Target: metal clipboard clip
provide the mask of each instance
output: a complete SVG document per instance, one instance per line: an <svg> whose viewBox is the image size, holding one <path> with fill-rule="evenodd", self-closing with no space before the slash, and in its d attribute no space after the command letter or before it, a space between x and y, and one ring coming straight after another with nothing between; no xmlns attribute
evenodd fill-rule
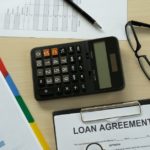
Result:
<svg viewBox="0 0 150 150"><path fill-rule="evenodd" d="M130 102L117 104L102 106L96 106L88 108L82 108L80 114L81 114L81 118L82 122L91 122L95 121L106 120L118 118L119 119L123 117L126 117L140 115L141 113L141 106L139 102L137 101L133 102Z"/></svg>

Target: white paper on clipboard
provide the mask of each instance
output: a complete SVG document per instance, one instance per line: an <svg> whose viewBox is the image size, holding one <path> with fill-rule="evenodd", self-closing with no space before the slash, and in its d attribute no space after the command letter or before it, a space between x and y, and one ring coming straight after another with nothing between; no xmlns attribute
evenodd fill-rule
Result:
<svg viewBox="0 0 150 150"><path fill-rule="evenodd" d="M66 111L62 111L54 114L54 121L56 140L57 146L57 150L64 150L68 149L75 150L120 150L124 149L148 150L150 149L150 109L150 105L142 105L138 102L132 102L130 103L126 103L106 106L94 107L75 110Z"/></svg>

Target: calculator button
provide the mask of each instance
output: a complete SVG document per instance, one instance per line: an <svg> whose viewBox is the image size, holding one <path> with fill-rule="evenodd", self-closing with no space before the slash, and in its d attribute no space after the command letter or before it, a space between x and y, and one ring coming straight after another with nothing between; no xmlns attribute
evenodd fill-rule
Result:
<svg viewBox="0 0 150 150"><path fill-rule="evenodd" d="M80 63L82 60L82 56L78 56L77 59Z"/></svg>
<svg viewBox="0 0 150 150"><path fill-rule="evenodd" d="M58 67L54 67L53 70L54 74L60 74L60 68Z"/></svg>
<svg viewBox="0 0 150 150"><path fill-rule="evenodd" d="M59 51L61 55L66 55L66 49L65 48L61 48Z"/></svg>
<svg viewBox="0 0 150 150"><path fill-rule="evenodd" d="M69 54L73 54L74 53L74 49L73 46L69 46L68 49Z"/></svg>
<svg viewBox="0 0 150 150"><path fill-rule="evenodd" d="M79 71L83 71L83 66L81 65L78 66Z"/></svg>
<svg viewBox="0 0 150 150"><path fill-rule="evenodd" d="M78 85L74 85L73 87L73 91L76 92L80 91L79 90L79 89Z"/></svg>
<svg viewBox="0 0 150 150"><path fill-rule="evenodd" d="M65 56L60 58L61 64L67 64L67 57Z"/></svg>
<svg viewBox="0 0 150 150"><path fill-rule="evenodd" d="M53 95L53 93L54 93L52 88L43 88L45 89L40 89L39 94L42 96L46 96Z"/></svg>
<svg viewBox="0 0 150 150"><path fill-rule="evenodd" d="M52 63L54 65L59 65L59 62L58 58L53 58Z"/></svg>
<svg viewBox="0 0 150 150"><path fill-rule="evenodd" d="M81 85L81 87L82 91L86 91L86 86L83 82Z"/></svg>
<svg viewBox="0 0 150 150"><path fill-rule="evenodd" d="M62 90L61 86L57 86L59 87L56 87L56 92L58 95L62 94Z"/></svg>
<svg viewBox="0 0 150 150"><path fill-rule="evenodd" d="M73 63L75 62L75 60L74 56L70 56L70 62Z"/></svg>
<svg viewBox="0 0 150 150"><path fill-rule="evenodd" d="M45 71L45 75L48 76L52 74L51 68L46 68Z"/></svg>
<svg viewBox="0 0 150 150"><path fill-rule="evenodd" d="M75 72L76 70L76 66L75 65L71 65L70 69L71 69L72 72Z"/></svg>
<svg viewBox="0 0 150 150"><path fill-rule="evenodd" d="M49 57L50 55L50 51L47 47L47 49L43 49L43 53L44 57Z"/></svg>
<svg viewBox="0 0 150 150"><path fill-rule="evenodd" d="M51 50L52 56L58 56L58 48L52 48Z"/></svg>
<svg viewBox="0 0 150 150"><path fill-rule="evenodd" d="M43 65L42 60L37 60L36 63L37 68L38 67L42 67Z"/></svg>
<svg viewBox="0 0 150 150"><path fill-rule="evenodd" d="M53 84L53 80L52 77L47 77L46 80L46 84L48 85L52 85Z"/></svg>
<svg viewBox="0 0 150 150"><path fill-rule="evenodd" d="M62 79L63 77L63 81L64 83L68 83L70 81L69 76L70 75L63 75Z"/></svg>
<svg viewBox="0 0 150 150"><path fill-rule="evenodd" d="M54 76L54 80L55 84L57 84L61 83L61 77L59 76Z"/></svg>
<svg viewBox="0 0 150 150"><path fill-rule="evenodd" d="M35 58L42 58L42 55L41 50L36 50L35 53Z"/></svg>
<svg viewBox="0 0 150 150"><path fill-rule="evenodd" d="M44 76L44 70L42 69L37 69L37 76L40 77Z"/></svg>
<svg viewBox="0 0 150 150"><path fill-rule="evenodd" d="M44 65L47 67L51 65L51 63L50 59L44 59Z"/></svg>
<svg viewBox="0 0 150 150"><path fill-rule="evenodd" d="M80 74L80 80L83 80L81 81L85 80L85 78L83 74Z"/></svg>
<svg viewBox="0 0 150 150"><path fill-rule="evenodd" d="M73 82L77 81L77 76L78 75L74 74L72 76L72 81L75 81Z"/></svg>
<svg viewBox="0 0 150 150"><path fill-rule="evenodd" d="M71 91L70 86L65 86L64 89L65 94L69 94Z"/></svg>
<svg viewBox="0 0 150 150"><path fill-rule="evenodd" d="M43 77L42 79L38 79L38 85L40 86L44 86L45 84L45 79Z"/></svg>
<svg viewBox="0 0 150 150"><path fill-rule="evenodd" d="M81 52L81 48L78 44L76 48L76 49L79 54Z"/></svg>
<svg viewBox="0 0 150 150"><path fill-rule="evenodd" d="M62 73L68 73L68 66L64 65L66 66L63 66L61 67L62 71Z"/></svg>

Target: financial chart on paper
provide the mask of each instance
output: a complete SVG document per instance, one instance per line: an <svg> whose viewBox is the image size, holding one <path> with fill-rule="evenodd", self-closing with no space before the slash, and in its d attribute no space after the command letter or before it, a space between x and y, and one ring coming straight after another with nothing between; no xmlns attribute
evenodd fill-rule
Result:
<svg viewBox="0 0 150 150"><path fill-rule="evenodd" d="M78 13L75 11L62 0L17 0L19 1L16 6L12 6L12 7L5 2L6 4L5 10L3 7L3 11L0 11L0 16L1 20L0 25L0 29L3 30L11 31L13 30L18 31L16 30L29 31L66 31L77 32L78 29L80 25L80 22L78 18ZM74 0L76 3L81 4L81 0ZM9 3L10 0L5 0Z"/></svg>
<svg viewBox="0 0 150 150"><path fill-rule="evenodd" d="M16 37L32 37L55 38L69 38L86 39L90 39L103 37L110 36L115 36L121 40L127 39L124 31L124 25L127 21L127 0L117 0L113 1L107 0L72 0L78 5L86 12L90 15L101 25L103 30L98 30L89 23L80 13L76 11L69 5L63 0L4 0L0 5L0 36L9 37L9 36Z"/></svg>

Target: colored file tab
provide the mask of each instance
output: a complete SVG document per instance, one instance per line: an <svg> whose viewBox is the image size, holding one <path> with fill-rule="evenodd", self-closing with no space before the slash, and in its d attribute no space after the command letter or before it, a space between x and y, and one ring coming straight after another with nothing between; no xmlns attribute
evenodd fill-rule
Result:
<svg viewBox="0 0 150 150"><path fill-rule="evenodd" d="M16 98L18 103L22 109L23 112L26 117L26 119L27 119L29 123L33 123L34 121L34 119L31 114L28 108L23 100L21 96L17 96Z"/></svg>
<svg viewBox="0 0 150 150"><path fill-rule="evenodd" d="M15 85L10 75L8 74L5 78L10 88L14 95L15 96L19 96L20 95L18 90Z"/></svg>
<svg viewBox="0 0 150 150"><path fill-rule="evenodd" d="M5 78L8 74L8 73L0 57L0 70L4 76Z"/></svg>

